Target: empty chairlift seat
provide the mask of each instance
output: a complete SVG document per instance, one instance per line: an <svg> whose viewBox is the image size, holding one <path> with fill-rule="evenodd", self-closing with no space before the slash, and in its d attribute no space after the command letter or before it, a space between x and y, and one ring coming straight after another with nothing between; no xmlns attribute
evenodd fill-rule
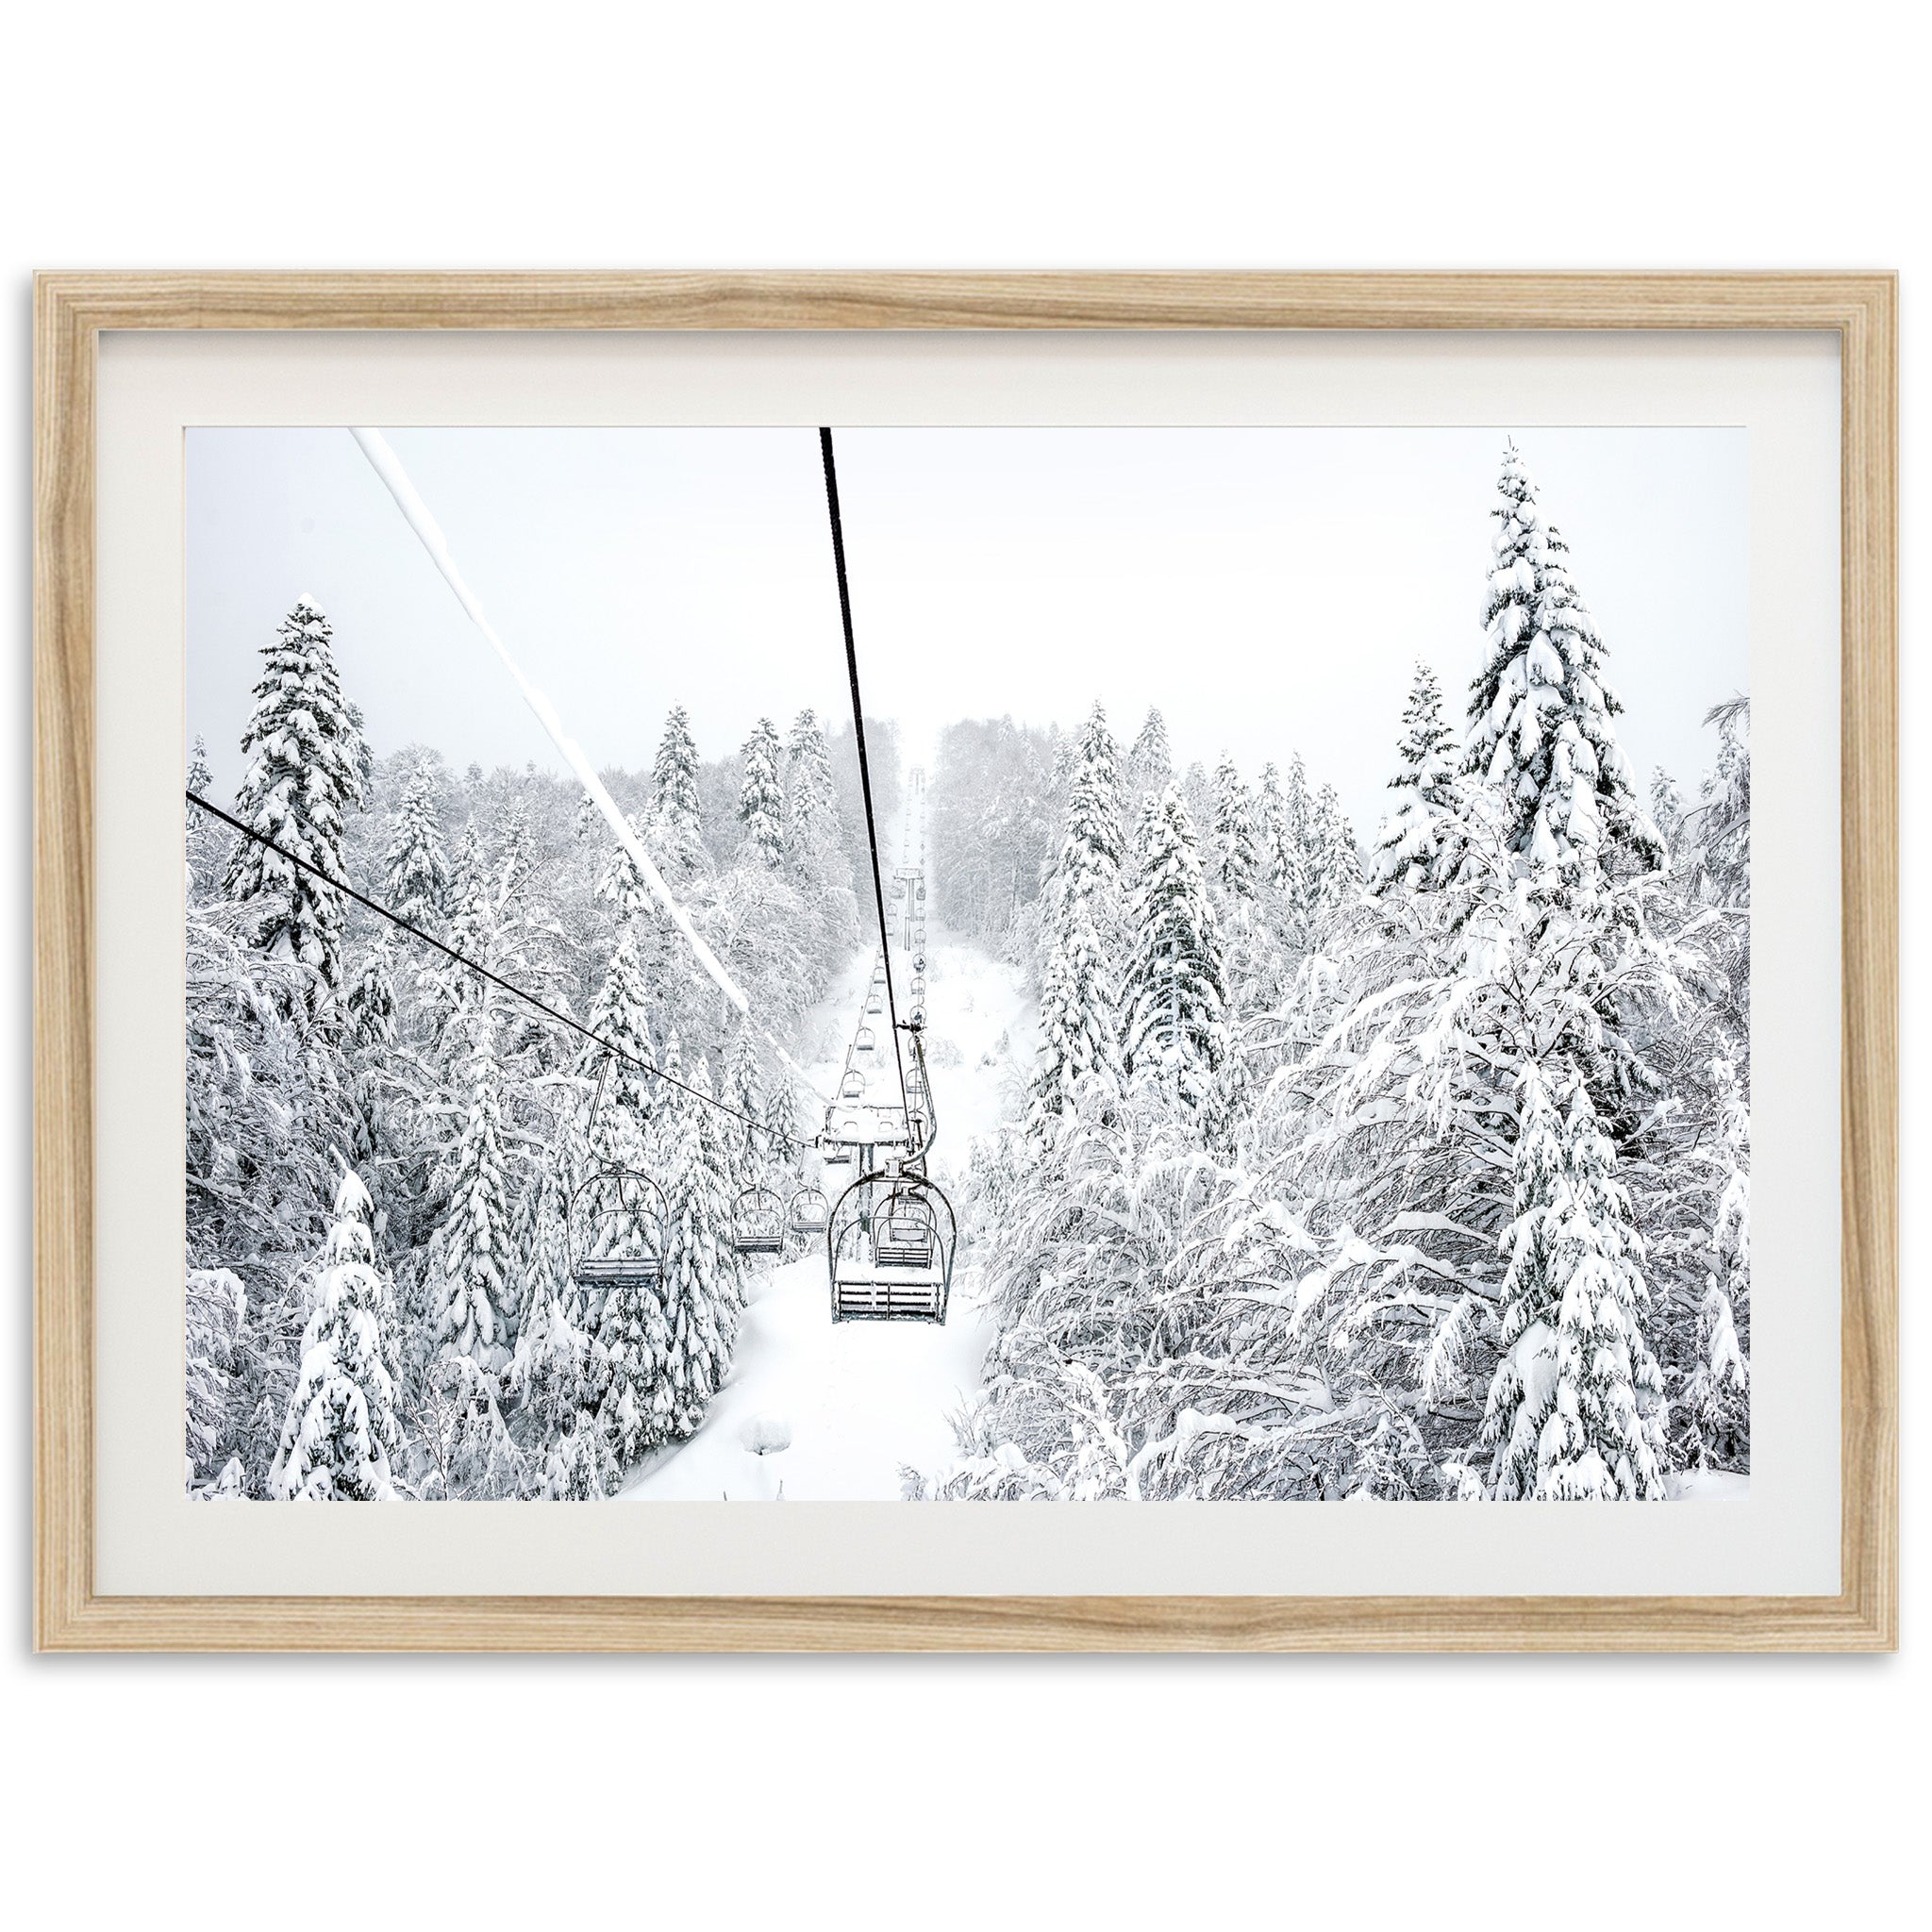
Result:
<svg viewBox="0 0 1932 1932"><path fill-rule="evenodd" d="M662 1278L668 1211L662 1192L648 1176L632 1171L607 1169L585 1180L572 1194L566 1217L571 1274L577 1285L606 1293L622 1288L654 1284Z"/></svg>
<svg viewBox="0 0 1932 1932"><path fill-rule="evenodd" d="M829 1219L829 1205L824 1192L818 1189L808 1187L793 1194L790 1207L790 1224L794 1233L807 1236L824 1232Z"/></svg>
<svg viewBox="0 0 1932 1932"><path fill-rule="evenodd" d="M741 1191L734 1207L732 1227L733 1244L739 1253L746 1255L778 1255L785 1248L786 1210L778 1196L763 1187L754 1186Z"/></svg>
<svg viewBox="0 0 1932 1932"><path fill-rule="evenodd" d="M957 1234L949 1203L933 1184L921 1178L873 1176L855 1183L835 1209L829 1235L833 1322L853 1320L944 1322Z"/></svg>
<svg viewBox="0 0 1932 1932"><path fill-rule="evenodd" d="M846 1071L841 1083L840 1094L841 1099L856 1099L863 1097L866 1084L864 1075L858 1068Z"/></svg>

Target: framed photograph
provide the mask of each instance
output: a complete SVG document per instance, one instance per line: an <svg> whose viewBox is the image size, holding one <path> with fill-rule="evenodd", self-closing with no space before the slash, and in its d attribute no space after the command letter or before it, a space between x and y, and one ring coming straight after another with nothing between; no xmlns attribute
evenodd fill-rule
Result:
<svg viewBox="0 0 1932 1932"><path fill-rule="evenodd" d="M1888 1649L1897 1637L1896 285L1890 275L59 275L37 285L36 1635L42 1649Z"/></svg>

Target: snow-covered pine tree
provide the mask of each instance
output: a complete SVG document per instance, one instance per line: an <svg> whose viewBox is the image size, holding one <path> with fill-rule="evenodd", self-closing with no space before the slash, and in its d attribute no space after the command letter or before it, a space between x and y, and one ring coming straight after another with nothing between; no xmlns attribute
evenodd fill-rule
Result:
<svg viewBox="0 0 1932 1932"><path fill-rule="evenodd" d="M597 1317L595 1354L603 1389L596 1423L611 1470L621 1472L635 1466L651 1450L672 1438L675 1394L670 1370L673 1341L665 1312L666 1281L626 1277L611 1288ZM567 1482L586 1479L581 1453L566 1458L562 1477Z"/></svg>
<svg viewBox="0 0 1932 1932"><path fill-rule="evenodd" d="M1311 810L1307 840L1314 901L1324 909L1341 905L1360 891L1366 881L1359 846L1332 783L1323 785Z"/></svg>
<svg viewBox="0 0 1932 1932"><path fill-rule="evenodd" d="M481 998L467 1018L467 1114L447 1172L448 1208L436 1240L435 1263L439 1306L436 1338L452 1351L472 1357L484 1369L494 1373L508 1361L514 1334L516 1293L506 1172L501 1144L502 1074L497 1056L493 1004Z"/></svg>
<svg viewBox="0 0 1932 1932"><path fill-rule="evenodd" d="M700 868L704 859L698 773L699 757L685 708L675 705L669 713L653 767L655 792L654 830L665 865L686 874Z"/></svg>
<svg viewBox="0 0 1932 1932"><path fill-rule="evenodd" d="M801 890L814 893L836 882L831 857L839 840L836 790L826 741L814 711L808 708L799 712L788 740L784 783L786 856Z"/></svg>
<svg viewBox="0 0 1932 1932"><path fill-rule="evenodd" d="M585 1165L582 1134L567 1131L564 1144L541 1163L519 1211L516 1238L525 1286L525 1311L504 1385L518 1402L518 1425L526 1454L529 1492L554 1499L583 1500L614 1489L615 1461L594 1424L604 1371L595 1347L592 1318L582 1291L571 1276L568 1219L573 1180Z"/></svg>
<svg viewBox="0 0 1932 1932"><path fill-rule="evenodd" d="M1295 858L1290 841L1287 803L1276 764L1272 760L1264 763L1256 797L1255 822L1261 884L1278 890L1288 890L1292 879Z"/></svg>
<svg viewBox="0 0 1932 1932"><path fill-rule="evenodd" d="M591 1008L589 1028L615 1052L586 1046L582 1071L601 1084L588 1134L594 1163L603 1167L636 1170L642 1166L658 1084L649 1070L658 1065L651 1035L651 991L640 958L637 919L624 919L608 973Z"/></svg>
<svg viewBox="0 0 1932 1932"><path fill-rule="evenodd" d="M1136 808L1150 795L1159 796L1174 781L1174 774L1170 742L1163 716L1157 707L1150 708L1128 756L1125 777L1129 804Z"/></svg>
<svg viewBox="0 0 1932 1932"><path fill-rule="evenodd" d="M669 1393L667 1427L673 1439L694 1434L727 1371L737 1324L736 1257L729 1241L731 1203L708 1144L701 1098L681 1095L665 1137L664 1190L669 1211L664 1305L670 1338L664 1366ZM693 1063L689 1083L700 1096L709 1096L709 1080L702 1059Z"/></svg>
<svg viewBox="0 0 1932 1932"><path fill-rule="evenodd" d="M742 849L758 864L774 871L783 864L785 800L780 773L781 746L778 732L770 718L760 717L743 747L743 776L738 814L744 829Z"/></svg>
<svg viewBox="0 0 1932 1932"><path fill-rule="evenodd" d="M1491 1493L1508 1501L1537 1494L1541 1433L1556 1400L1557 1342L1556 1325L1563 1290L1557 1229L1566 1204L1561 1127L1541 1067L1530 1059L1518 1077L1518 1130L1512 1156L1512 1218L1502 1244L1509 1258L1501 1291L1496 1334L1500 1357L1488 1397L1480 1440L1493 1450L1490 1477Z"/></svg>
<svg viewBox="0 0 1932 1932"><path fill-rule="evenodd" d="M1292 911L1306 919L1316 906L1321 881L1318 868L1321 857L1316 844L1315 802L1308 789L1304 759L1298 751L1291 757L1287 780L1283 791L1280 819L1282 889Z"/></svg>
<svg viewBox="0 0 1932 1932"><path fill-rule="evenodd" d="M1116 747L1098 702L1071 750L1066 829L1043 908L1046 929L1041 1015L1041 1044L1032 1083L1028 1124L1037 1141L1048 1141L1085 1081L1098 1081L1103 1108L1124 1086L1120 1054L1121 1001L1116 954L1121 923L1121 866L1124 854Z"/></svg>
<svg viewBox="0 0 1932 1932"><path fill-rule="evenodd" d="M1223 1073L1230 1058L1219 926L1203 880L1193 820L1176 785L1144 805L1140 826L1139 872L1134 885L1132 923L1137 945L1124 995L1128 1019L1124 1061L1131 1081L1151 1088L1200 1123L1211 1140L1219 1130Z"/></svg>
<svg viewBox="0 0 1932 1932"><path fill-rule="evenodd" d="M1522 1081L1523 1116L1515 1159L1518 1212L1498 1333L1505 1351L1491 1391L1482 1433L1497 1448L1491 1476L1498 1498L1661 1500L1665 1405L1662 1377L1642 1327L1650 1298L1642 1272L1645 1246L1632 1218L1628 1191L1614 1177L1615 1153L1579 1076L1568 1078L1561 1127L1541 1074L1530 1062Z"/></svg>
<svg viewBox="0 0 1932 1932"><path fill-rule="evenodd" d="M270 1477L271 1494L289 1499L333 1501L384 1501L396 1499L392 1464L402 1449L402 1431L395 1413L396 1372L391 1341L394 1317L392 1289L376 1266L370 1197L352 1169L345 1165L316 1283L316 1304L303 1335L300 1367Z"/></svg>
<svg viewBox="0 0 1932 1932"><path fill-rule="evenodd" d="M1662 861L1661 842L1637 797L1613 723L1623 707L1602 677L1604 647L1570 577L1566 547L1541 513L1533 486L1512 443L1507 446L1500 482L1485 626L1489 644L1485 662L1472 685L1463 770L1491 783L1506 802L1510 842L1531 867L1558 870L1567 880L1593 887L1600 869L1614 858L1613 871L1648 871Z"/></svg>
<svg viewBox="0 0 1932 1932"><path fill-rule="evenodd" d="M212 777L205 738L197 733L192 741L187 771L187 789L203 797L208 796L212 786Z"/></svg>
<svg viewBox="0 0 1932 1932"><path fill-rule="evenodd" d="M465 957L484 963L493 906L478 828L474 816L467 820L453 869L446 903L450 926L449 942ZM474 982L474 975L457 967L463 980Z"/></svg>
<svg viewBox="0 0 1932 1932"><path fill-rule="evenodd" d="M1262 858L1257 835L1252 797L1231 757L1224 751L1215 773L1215 804L1213 826L1214 874L1232 901L1251 899L1262 871Z"/></svg>
<svg viewBox="0 0 1932 1932"><path fill-rule="evenodd" d="M213 1477L228 1457L236 1376L235 1347L247 1309L245 1286L230 1269L189 1268L186 1277L186 1376L185 1440L189 1488Z"/></svg>
<svg viewBox="0 0 1932 1932"><path fill-rule="evenodd" d="M1710 1159L1713 1176L1710 1252L1714 1265L1707 1275L1698 1323L1698 1357L1684 1385L1686 1459L1693 1466L1741 1470L1749 1467L1750 1412L1748 1335L1751 1275L1749 1212L1750 1124L1734 1046L1724 1039L1714 1057L1711 1071L1718 1103L1719 1133Z"/></svg>
<svg viewBox="0 0 1932 1932"><path fill-rule="evenodd" d="M1675 780L1660 763L1653 768L1650 785L1649 808L1651 819L1668 846L1674 847L1682 831L1686 808L1683 792Z"/></svg>
<svg viewBox="0 0 1932 1932"><path fill-rule="evenodd" d="M425 758L416 766L392 821L392 833L384 862L383 890L386 902L399 916L432 932L439 932L451 905L451 874L442 845L436 775L431 761Z"/></svg>
<svg viewBox="0 0 1932 1932"><path fill-rule="evenodd" d="M254 689L254 707L241 744L247 762L235 811L244 824L331 878L344 877L343 841L346 816L362 802L363 739L341 691L327 620L312 604L300 599L262 650L263 671ZM297 960L313 974L316 992L325 999L341 988L343 904L340 891L253 839L238 840L226 874L229 895L250 906L250 941L263 950Z"/></svg>
<svg viewBox="0 0 1932 1932"><path fill-rule="evenodd" d="M783 1169L788 1154L782 1143L774 1141L764 1130L768 1111L763 1074L750 1021L742 1019L733 1031L724 1060L722 1098L744 1120L719 1116L729 1166L729 1178L736 1192L756 1185L769 1186Z"/></svg>
<svg viewBox="0 0 1932 1932"><path fill-rule="evenodd" d="M1444 836L1443 821L1456 810L1454 791L1457 750L1452 733L1442 718L1441 688L1433 667L1419 659L1405 709L1396 774L1389 783L1395 799L1378 833L1372 874L1377 891L1395 887L1420 891L1434 882Z"/></svg>
<svg viewBox="0 0 1932 1932"><path fill-rule="evenodd" d="M392 951L386 931L372 944L351 980L345 1005L347 1021L342 1045L348 1063L347 1088L352 1120L350 1151L358 1167L369 1167L380 1158L388 1141L395 1077L390 1059L398 1029Z"/></svg>

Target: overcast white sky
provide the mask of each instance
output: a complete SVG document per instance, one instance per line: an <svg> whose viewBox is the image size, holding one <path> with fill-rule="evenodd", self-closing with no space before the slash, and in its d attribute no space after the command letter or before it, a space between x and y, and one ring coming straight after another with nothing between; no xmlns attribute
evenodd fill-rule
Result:
<svg viewBox="0 0 1932 1932"><path fill-rule="evenodd" d="M1248 774L1300 748L1315 780L1332 780L1365 834L1378 819L1413 659L1436 663L1457 724L1479 655L1491 506L1506 426L1483 429L839 429L836 448L867 713L899 719L915 752L946 721L991 714L1071 724L1101 696L1124 741L1158 702L1181 763L1230 751ZM496 627L596 764L647 765L669 705L685 703L707 758L739 744L761 711L785 724L808 703L835 723L850 714L817 442L812 429L416 429L386 431ZM345 429L202 428L188 435L188 731L207 736L218 793L232 795L259 646L298 595L330 615L346 691L363 708L377 754L423 741L456 762L561 764ZM1610 650L1610 677L1627 704L1624 739L1640 774L1661 761L1689 786L1710 760L1703 711L1747 683L1747 440L1741 429L1537 429L1513 431Z"/></svg>

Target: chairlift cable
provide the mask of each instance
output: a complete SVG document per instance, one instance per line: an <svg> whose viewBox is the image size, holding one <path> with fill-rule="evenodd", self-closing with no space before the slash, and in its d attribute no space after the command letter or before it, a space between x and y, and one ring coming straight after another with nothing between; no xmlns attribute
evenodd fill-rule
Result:
<svg viewBox="0 0 1932 1932"><path fill-rule="evenodd" d="M771 1141L803 1152L808 1144L772 1128L738 1109L690 1086L618 1046L529 991L477 962L390 908L301 858L189 788L184 794L190 803L395 925L407 933L599 1046L608 1056L614 1056L692 1098L749 1126Z"/></svg>
<svg viewBox="0 0 1932 1932"><path fill-rule="evenodd" d="M902 1116L910 1124L894 988L861 700L831 427L820 426L819 434L852 704L855 732L888 1004Z"/></svg>

